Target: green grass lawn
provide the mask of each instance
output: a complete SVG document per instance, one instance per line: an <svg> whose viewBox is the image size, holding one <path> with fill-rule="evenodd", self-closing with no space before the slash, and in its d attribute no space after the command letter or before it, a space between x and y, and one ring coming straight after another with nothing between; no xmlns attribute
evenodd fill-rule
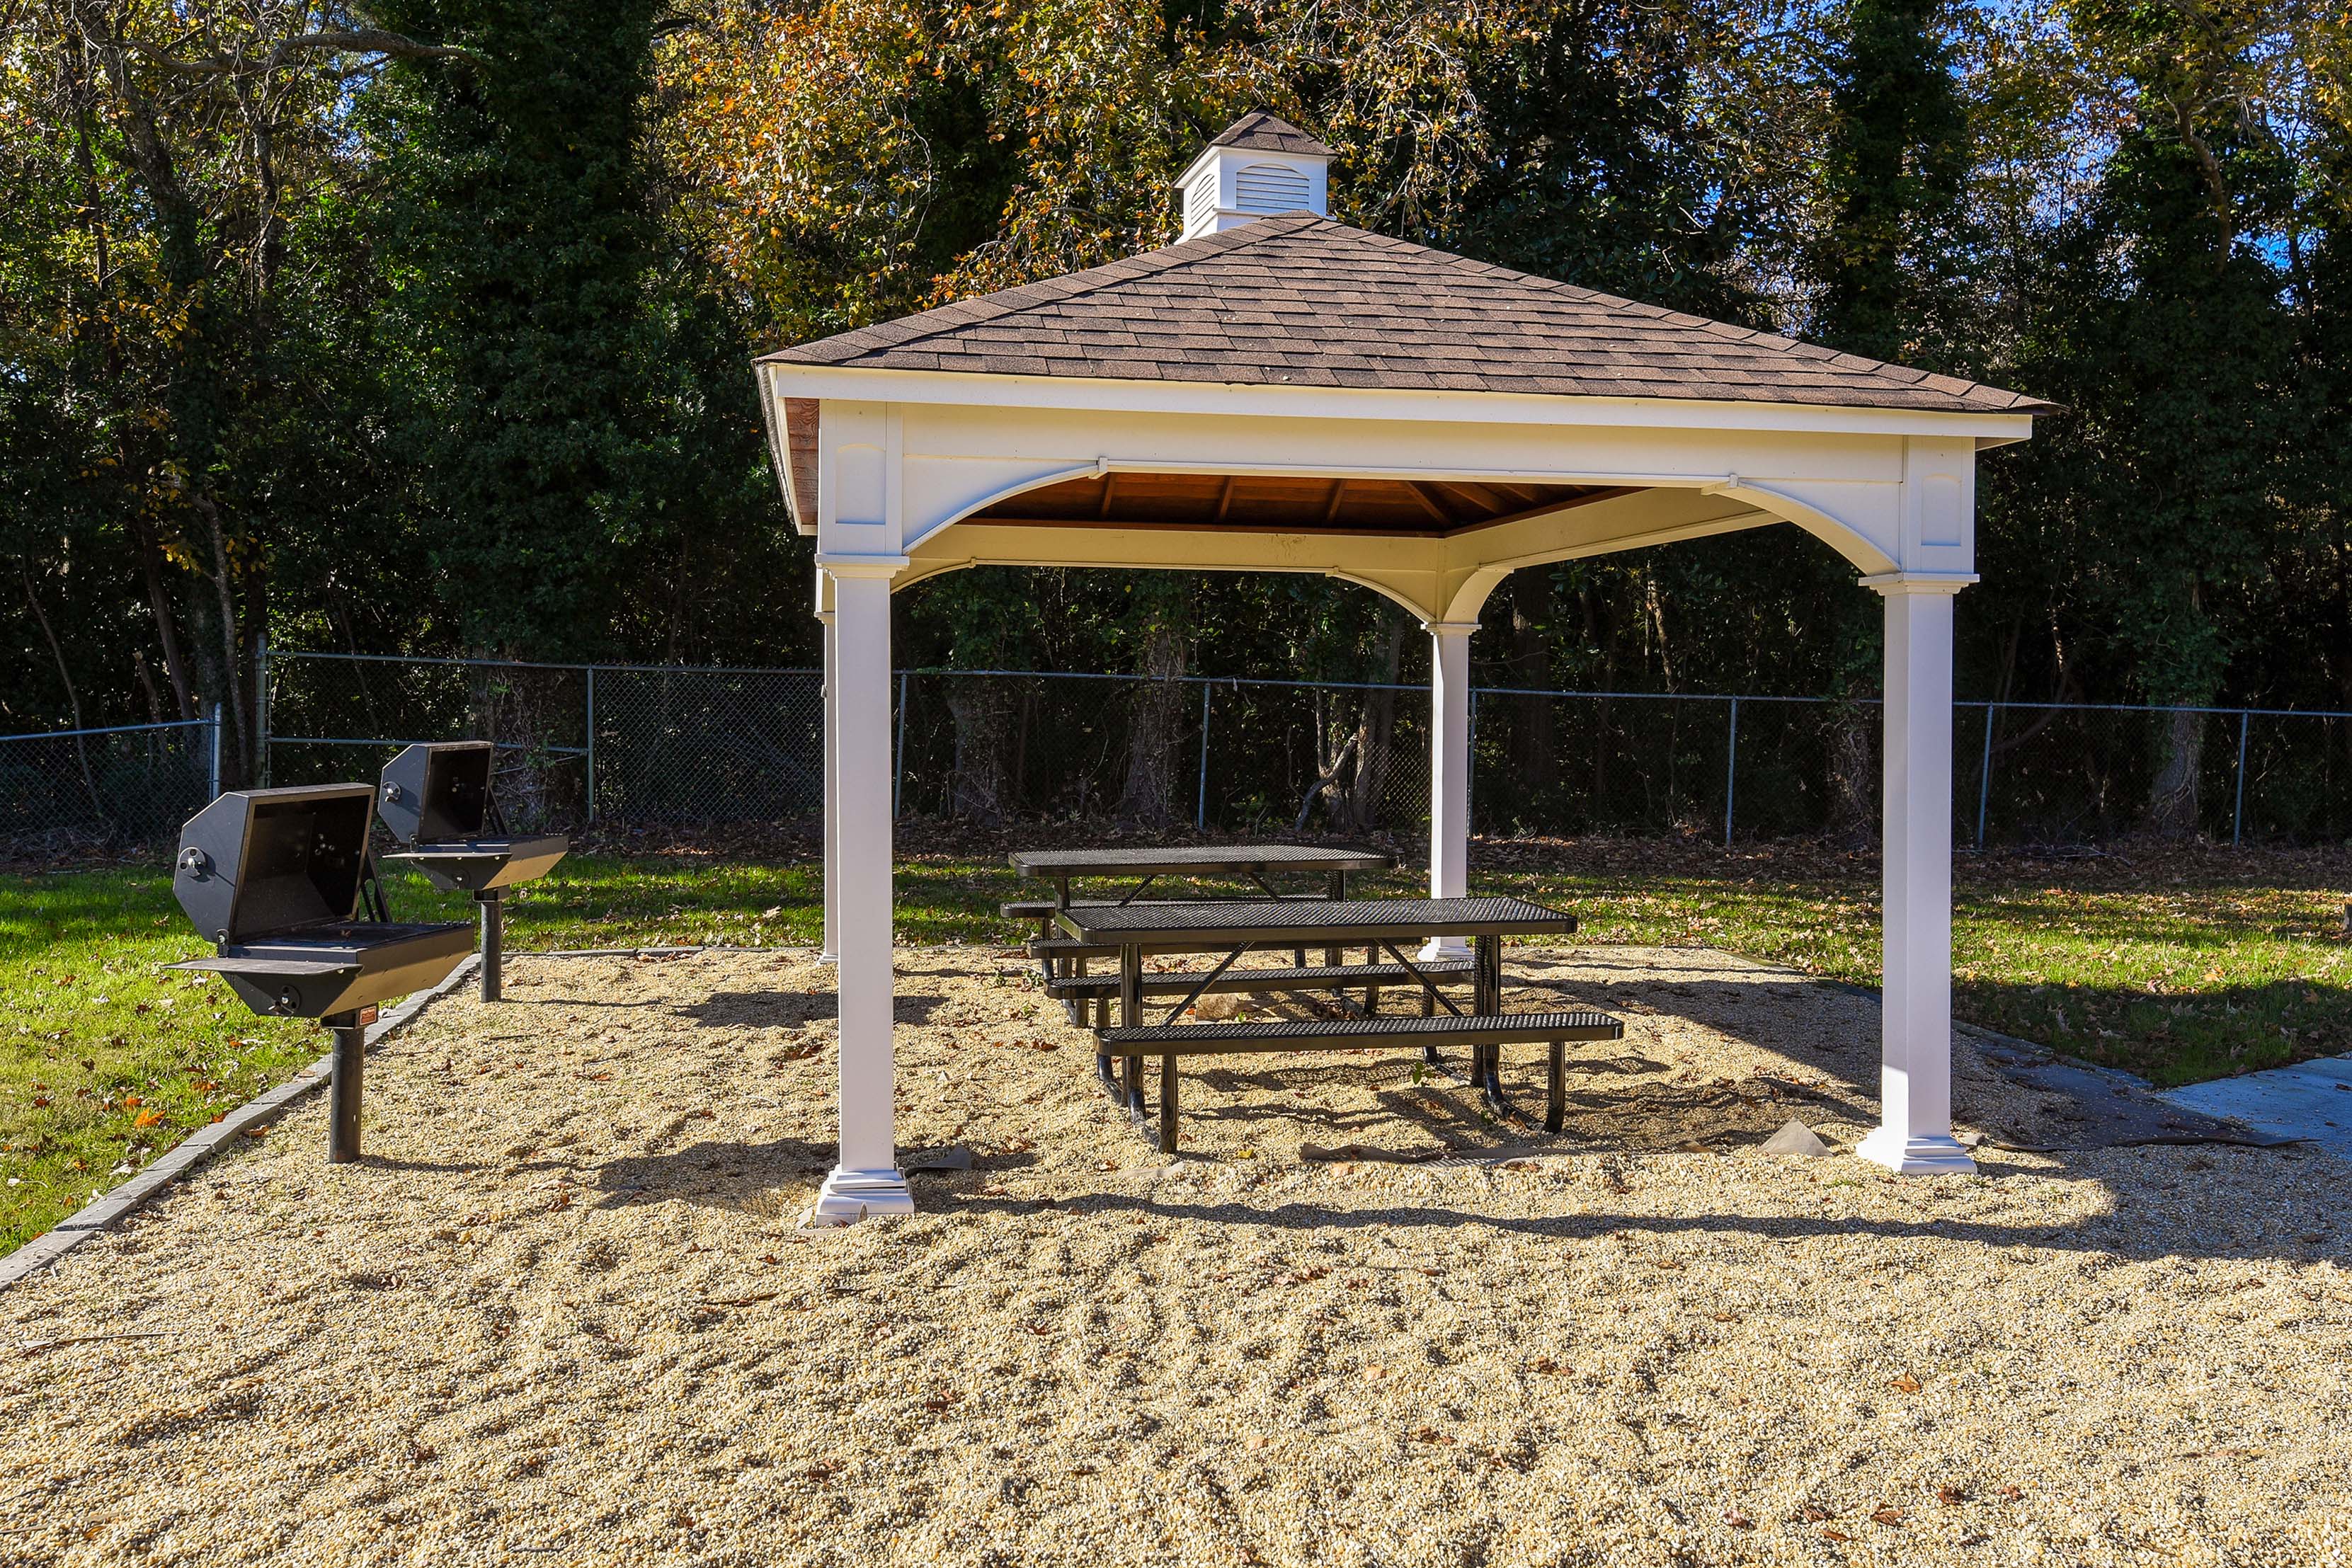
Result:
<svg viewBox="0 0 2352 1568"><path fill-rule="evenodd" d="M2174 1084L2352 1050L2352 947L2342 929L2352 852L2184 850L2050 861L2002 854L1964 859L1957 869L1955 951L1957 1004L1962 1018ZM159 966L208 950L179 915L159 865L0 875L0 1252L24 1241L202 1125L320 1055L324 1039L312 1025L253 1017L218 981L162 973ZM1874 857L1805 846L1723 850L1627 841L1514 841L1477 845L1473 891L1513 892L1575 907L1588 941L1713 945L1862 985L1877 980L1877 867ZM674 854L579 854L509 902L510 948L814 943L819 932L819 878L813 862ZM919 853L898 870L899 936L910 944L1009 942L1017 934L995 915L998 902L1029 892L994 858ZM399 917L470 919L469 903L400 878L389 889ZM1405 870L1371 891L1413 893L1418 878Z"/></svg>

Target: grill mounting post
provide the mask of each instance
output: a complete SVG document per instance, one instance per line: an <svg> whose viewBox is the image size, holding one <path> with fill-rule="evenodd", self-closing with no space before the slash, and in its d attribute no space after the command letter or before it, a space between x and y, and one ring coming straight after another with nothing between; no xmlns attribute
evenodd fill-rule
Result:
<svg viewBox="0 0 2352 1568"><path fill-rule="evenodd" d="M503 889L491 889L473 894L480 913L480 951L479 999L486 1003L500 1001L502 993Z"/></svg>
<svg viewBox="0 0 2352 1568"><path fill-rule="evenodd" d="M327 1161L331 1164L356 1163L361 1157L361 1113L364 1064L364 1030L360 1011L347 1011L328 1016L322 1020L333 1033L331 1101Z"/></svg>

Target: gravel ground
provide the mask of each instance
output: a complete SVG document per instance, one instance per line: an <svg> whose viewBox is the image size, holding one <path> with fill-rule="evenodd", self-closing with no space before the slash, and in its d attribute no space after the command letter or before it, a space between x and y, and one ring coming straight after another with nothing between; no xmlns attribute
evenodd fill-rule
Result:
<svg viewBox="0 0 2352 1568"><path fill-rule="evenodd" d="M1852 1158L1767 1156L1754 1144L1795 1114L1842 1149L1870 1125L1876 1009L1870 1000L1707 951L1601 948L1509 955L1515 1008L1576 998L1624 1015L1624 1041L1578 1049L1568 1132L1486 1121L1461 1084L1389 1055L1250 1060L1187 1074L1187 1154L1171 1166L1093 1089L1086 1038L1040 998L1016 955L961 948L901 956L902 1142L974 1150L974 1170L916 1177L920 1216L823 1233L793 1228L828 1160L834 1066L828 974L800 951L643 960L510 957L506 1006L451 997L371 1064L367 1162L326 1168L321 1100L0 1303L0 1562L32 1563L1536 1563L2343 1562L2352 1539L2352 1279L2346 1274L2352 1165L2294 1150L2165 1147L2049 1155L1982 1149L1979 1176L1896 1181ZM2059 1111L1962 1054L1961 1116L2023 1142ZM1349 1145L1448 1163L1302 1159L1302 1145ZM1518 1101L1539 1113L1538 1051L1507 1065Z"/></svg>

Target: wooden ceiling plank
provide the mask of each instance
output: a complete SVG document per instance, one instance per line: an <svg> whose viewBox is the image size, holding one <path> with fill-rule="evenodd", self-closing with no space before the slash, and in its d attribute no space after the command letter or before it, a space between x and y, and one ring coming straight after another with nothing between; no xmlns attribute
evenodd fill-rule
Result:
<svg viewBox="0 0 2352 1568"><path fill-rule="evenodd" d="M1236 481L1236 476L1229 474L1224 476L1212 520L1217 523L1222 523L1231 507Z"/></svg>
<svg viewBox="0 0 2352 1568"><path fill-rule="evenodd" d="M1443 527L1452 528L1458 520L1433 498L1428 487L1419 481L1404 481L1403 487L1415 502Z"/></svg>

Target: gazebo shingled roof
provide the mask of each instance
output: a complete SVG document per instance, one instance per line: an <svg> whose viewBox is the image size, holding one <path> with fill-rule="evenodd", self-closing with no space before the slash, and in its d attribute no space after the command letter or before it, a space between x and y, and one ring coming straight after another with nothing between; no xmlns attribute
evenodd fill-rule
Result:
<svg viewBox="0 0 2352 1568"><path fill-rule="evenodd" d="M987 374L1589 396L1698 399L1966 413L2037 413L2049 404L1983 384L1839 352L1776 334L1683 314L1487 264L1302 213L1274 217L1097 267L813 341L766 356L762 362Z"/></svg>

